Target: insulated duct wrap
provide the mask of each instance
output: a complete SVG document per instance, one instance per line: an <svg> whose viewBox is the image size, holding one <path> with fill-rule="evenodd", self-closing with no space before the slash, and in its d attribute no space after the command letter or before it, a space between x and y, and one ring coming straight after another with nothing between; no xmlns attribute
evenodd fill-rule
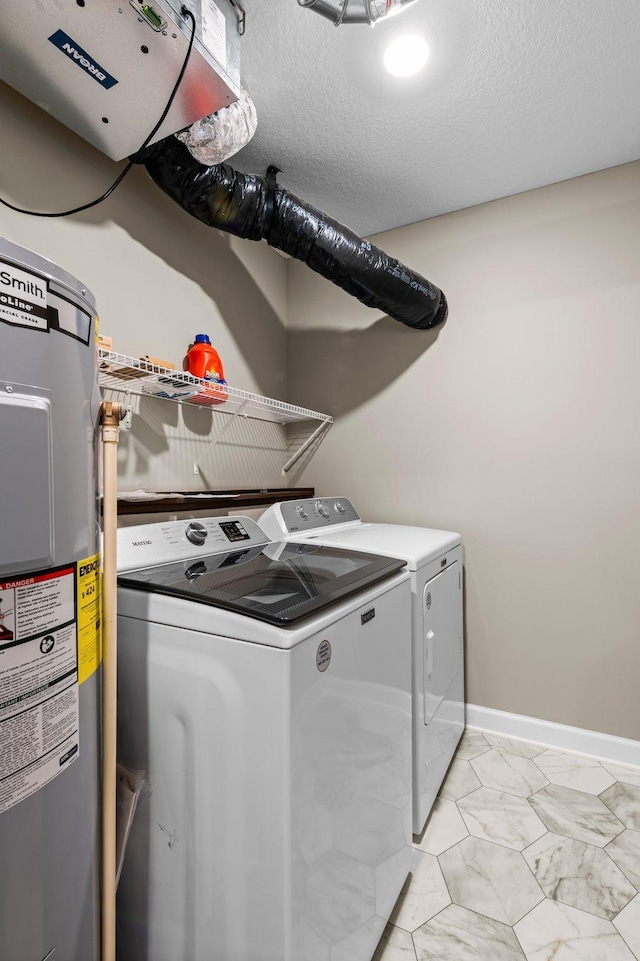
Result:
<svg viewBox="0 0 640 961"><path fill-rule="evenodd" d="M367 306L381 311L409 327L421 329L432 328L444 322L447 315L447 304L443 293L428 281L333 219L278 186L271 187L265 178L239 173L226 164L204 167L196 161L179 141L172 137L148 147L136 156L136 162L143 163L155 183L187 212L204 223L243 238L258 241L266 238L268 244L301 261Z"/></svg>
<svg viewBox="0 0 640 961"><path fill-rule="evenodd" d="M257 127L257 116L255 107L246 90L242 89L236 102L196 122L186 129L175 134L199 163L209 166L223 162L243 149L252 138Z"/></svg>

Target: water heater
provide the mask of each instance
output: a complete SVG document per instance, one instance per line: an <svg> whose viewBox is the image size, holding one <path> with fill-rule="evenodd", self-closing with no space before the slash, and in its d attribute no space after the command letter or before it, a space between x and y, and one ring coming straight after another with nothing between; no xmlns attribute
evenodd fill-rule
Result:
<svg viewBox="0 0 640 961"><path fill-rule="evenodd" d="M100 652L100 570L96 459L99 406L95 338L97 321L93 296L79 281L42 257L0 238L0 617L0 864L2 868L2 895L0 899L0 959L10 961L98 961L100 938L99 676Z"/></svg>

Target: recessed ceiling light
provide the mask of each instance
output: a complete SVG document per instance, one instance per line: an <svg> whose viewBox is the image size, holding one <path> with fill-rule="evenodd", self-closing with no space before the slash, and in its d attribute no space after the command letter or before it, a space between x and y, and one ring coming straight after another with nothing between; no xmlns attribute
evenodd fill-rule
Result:
<svg viewBox="0 0 640 961"><path fill-rule="evenodd" d="M420 36L416 34L406 34L398 37L389 44L384 54L384 66L388 72L397 77L407 77L419 71L426 64L429 54L429 47L426 41Z"/></svg>

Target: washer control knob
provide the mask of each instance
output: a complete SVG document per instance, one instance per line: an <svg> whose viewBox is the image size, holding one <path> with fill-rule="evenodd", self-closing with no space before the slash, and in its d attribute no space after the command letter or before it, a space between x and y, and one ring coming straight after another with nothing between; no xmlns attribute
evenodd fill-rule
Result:
<svg viewBox="0 0 640 961"><path fill-rule="evenodd" d="M186 529L186 537L191 543L197 546L203 546L208 535L208 531L204 525L198 522L191 522Z"/></svg>
<svg viewBox="0 0 640 961"><path fill-rule="evenodd" d="M342 503L338 501L334 503L334 507L337 513L344 514L346 513L346 509Z"/></svg>
<svg viewBox="0 0 640 961"><path fill-rule="evenodd" d="M297 514L303 519L307 519L308 517L308 513L302 505L301 505L296 508L296 510Z"/></svg>
<svg viewBox="0 0 640 961"><path fill-rule="evenodd" d="M325 518L329 518L330 514L329 510L326 506L322 501L318 500L315 504L316 509L320 515Z"/></svg>

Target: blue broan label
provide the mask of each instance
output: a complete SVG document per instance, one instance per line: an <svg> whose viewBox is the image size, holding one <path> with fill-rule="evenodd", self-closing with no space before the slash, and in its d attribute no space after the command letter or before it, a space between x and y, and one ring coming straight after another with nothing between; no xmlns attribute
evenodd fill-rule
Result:
<svg viewBox="0 0 640 961"><path fill-rule="evenodd" d="M80 46L63 31L59 29L49 37L49 41L105 88L109 89L119 82L112 76Z"/></svg>

